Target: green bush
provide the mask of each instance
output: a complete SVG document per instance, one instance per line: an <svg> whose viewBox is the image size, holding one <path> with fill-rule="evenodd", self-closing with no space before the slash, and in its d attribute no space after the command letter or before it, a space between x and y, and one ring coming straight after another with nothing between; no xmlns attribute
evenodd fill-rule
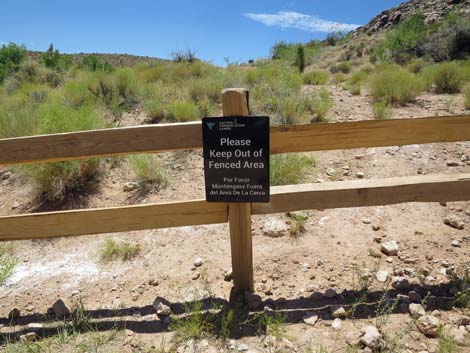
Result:
<svg viewBox="0 0 470 353"><path fill-rule="evenodd" d="M83 105L90 103L93 97L88 88L87 82L83 80L74 80L67 82L63 88L63 95L65 103L70 107L77 108Z"/></svg>
<svg viewBox="0 0 470 353"><path fill-rule="evenodd" d="M0 243L0 287L4 283L7 278L12 274L13 270L16 265L17 261L12 254L12 246L8 243Z"/></svg>
<svg viewBox="0 0 470 353"><path fill-rule="evenodd" d="M82 60L80 66L84 69L91 71L104 71L109 72L113 71L113 68L111 64L110 64L106 61L102 62L96 55L86 55Z"/></svg>
<svg viewBox="0 0 470 353"><path fill-rule="evenodd" d="M0 84L11 74L18 70L26 54L26 48L13 43L9 43L8 45L3 45L0 49Z"/></svg>
<svg viewBox="0 0 470 353"><path fill-rule="evenodd" d="M341 73L337 73L333 76L333 80L334 84L338 85L339 84L345 81L346 79L346 78L345 74Z"/></svg>
<svg viewBox="0 0 470 353"><path fill-rule="evenodd" d="M419 15L412 15L399 24L391 31L387 33L384 41L376 46L374 54L383 61L390 59L399 63L404 63L412 58L415 54L417 45L430 31L430 27L426 24L423 16L418 14Z"/></svg>
<svg viewBox="0 0 470 353"><path fill-rule="evenodd" d="M129 164L131 168L137 177L140 183L149 184L157 184L164 187L167 183L167 178L163 169L158 161L154 155L148 154L143 154L141 155L135 155L128 157Z"/></svg>
<svg viewBox="0 0 470 353"><path fill-rule="evenodd" d="M316 70L314 71L305 72L302 77L303 81L304 84L309 85L323 85L327 83L329 78L329 74L325 71Z"/></svg>
<svg viewBox="0 0 470 353"><path fill-rule="evenodd" d="M351 84L349 87L349 91L352 95L356 95L357 96L361 95L361 85L359 84Z"/></svg>
<svg viewBox="0 0 470 353"><path fill-rule="evenodd" d="M286 185L297 184L303 181L306 172L310 167L314 166L314 159L304 154L282 154L271 156L270 163L270 181L271 185Z"/></svg>
<svg viewBox="0 0 470 353"><path fill-rule="evenodd" d="M297 59L299 47L302 47L304 52L304 59L305 63L310 62L321 50L321 44L317 41L314 40L307 43L290 43L282 41L276 43L271 49L271 55L272 59L277 60L281 60L287 62L292 65L297 65Z"/></svg>
<svg viewBox="0 0 470 353"><path fill-rule="evenodd" d="M411 61L410 61L408 65L407 66L407 70L411 72L411 73L418 74L422 72L422 71L428 64L425 60L421 59L415 59Z"/></svg>
<svg viewBox="0 0 470 353"><path fill-rule="evenodd" d="M37 128L38 122L37 116L34 113L32 105L28 103L27 98L22 95L15 95L15 96L2 99L0 98L0 137L4 138L11 137L16 137L33 135Z"/></svg>
<svg viewBox="0 0 470 353"><path fill-rule="evenodd" d="M336 44L344 42L347 37L347 33L342 31L331 31L327 33L326 43L331 46L336 46Z"/></svg>
<svg viewBox="0 0 470 353"><path fill-rule="evenodd" d="M142 102L142 107L145 114L150 118L150 122L155 123L157 123L167 118L168 117L168 113L166 109L166 106L159 101L158 101L154 99L147 99Z"/></svg>
<svg viewBox="0 0 470 353"><path fill-rule="evenodd" d="M208 77L207 78L195 79L187 83L188 94L193 101L197 102L205 98L207 98L214 103L220 101L220 99L222 88L222 82L216 78Z"/></svg>
<svg viewBox="0 0 470 353"><path fill-rule="evenodd" d="M168 106L168 110L170 114L170 117L179 122L184 122L193 121L199 119L199 113L197 105L191 102L181 101L174 101Z"/></svg>
<svg viewBox="0 0 470 353"><path fill-rule="evenodd" d="M351 63L347 61L344 61L336 65L331 66L330 68L330 72L332 73L336 73L340 72L344 74L349 74L351 71L351 67L352 69Z"/></svg>
<svg viewBox="0 0 470 353"><path fill-rule="evenodd" d="M447 62L445 63L435 64L435 65L428 67L423 70L423 76L428 86L434 86L436 93L459 93L464 78L460 66L455 62Z"/></svg>
<svg viewBox="0 0 470 353"><path fill-rule="evenodd" d="M392 68L394 69L383 69L374 75L372 77L370 81L370 92L376 101L383 101L390 104L399 103L397 104L404 105L409 102L414 101L417 95L422 92L424 85L421 79L420 79L415 75L401 69Z"/></svg>
<svg viewBox="0 0 470 353"><path fill-rule="evenodd" d="M119 243L112 239L107 239L103 245L100 254L102 261L110 261L116 258L120 258L123 261L127 261L132 259L138 256L141 252L141 248L140 244L132 244L128 242L123 242Z"/></svg>
<svg viewBox="0 0 470 353"><path fill-rule="evenodd" d="M373 113L374 118L377 120L382 120L387 119L391 117L391 109L390 105L384 102L377 101L379 102L374 102L372 107Z"/></svg>
<svg viewBox="0 0 470 353"><path fill-rule="evenodd" d="M351 85L356 86L354 85L359 85L359 86L363 83L368 79L369 75L367 72L363 71L357 71L353 73L350 80Z"/></svg>

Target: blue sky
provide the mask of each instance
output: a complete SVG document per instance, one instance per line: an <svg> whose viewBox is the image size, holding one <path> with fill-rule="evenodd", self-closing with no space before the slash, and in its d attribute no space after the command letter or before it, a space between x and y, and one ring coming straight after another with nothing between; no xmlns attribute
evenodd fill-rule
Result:
<svg viewBox="0 0 470 353"><path fill-rule="evenodd" d="M223 66L226 57L232 62L267 57L272 44L280 40L300 42L324 38L330 28L350 29L357 25L365 24L382 10L399 4L401 0L363 0L359 1L343 0L296 0L290 1L268 0L237 0L233 1L215 0L179 0L168 1L132 0L2 0L2 10L0 14L0 44L12 42L25 44L30 50L45 50L51 42L62 52L70 53L85 52L122 53L170 58L173 51L183 51L189 48L196 51L198 57Z"/></svg>

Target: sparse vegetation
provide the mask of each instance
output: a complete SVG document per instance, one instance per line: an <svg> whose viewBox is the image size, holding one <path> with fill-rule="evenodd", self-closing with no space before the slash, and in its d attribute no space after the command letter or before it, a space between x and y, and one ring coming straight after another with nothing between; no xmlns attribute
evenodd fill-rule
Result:
<svg viewBox="0 0 470 353"><path fill-rule="evenodd" d="M100 256L103 261L110 261L114 259L119 258L123 261L131 260L138 256L142 250L140 244L132 244L128 242L118 242L112 239L107 239L104 243L102 248L100 252Z"/></svg>
<svg viewBox="0 0 470 353"><path fill-rule="evenodd" d="M300 236L304 231L305 233L305 224L308 218L308 216L302 213L290 212L287 215L289 219L288 224L289 222L289 233L292 237L296 237Z"/></svg>
<svg viewBox="0 0 470 353"><path fill-rule="evenodd" d="M13 246L9 243L0 243L0 287L4 283L6 279L10 276L16 264L16 260L12 254Z"/></svg>
<svg viewBox="0 0 470 353"><path fill-rule="evenodd" d="M470 83L463 87L462 92L464 95L464 104L466 109L469 110L470 110Z"/></svg>
<svg viewBox="0 0 470 353"><path fill-rule="evenodd" d="M387 119L391 117L391 108L389 104L385 102L379 101L373 103L372 107L373 113L374 118L377 120L382 120Z"/></svg>
<svg viewBox="0 0 470 353"><path fill-rule="evenodd" d="M370 92L376 101L383 101L390 104L396 104L405 105L409 102L413 101L420 92L424 89L424 85L421 79L413 74L408 72L401 68L397 67L386 67L375 74L371 77L370 86Z"/></svg>
<svg viewBox="0 0 470 353"><path fill-rule="evenodd" d="M312 157L302 154L281 154L272 156L271 155L270 176L271 185L282 185L297 184L302 181L307 170L312 166L314 166L314 160Z"/></svg>
<svg viewBox="0 0 470 353"><path fill-rule="evenodd" d="M147 184L156 184L164 187L167 183L167 178L163 169L158 161L154 155L146 154L141 155L136 155L128 157L129 163L133 171L137 177L140 183Z"/></svg>
<svg viewBox="0 0 470 353"><path fill-rule="evenodd" d="M313 71L305 72L302 77L303 79L303 83L309 85L324 85L328 82L329 76L328 72L324 71L317 70Z"/></svg>
<svg viewBox="0 0 470 353"><path fill-rule="evenodd" d="M435 89L436 93L457 93L460 91L462 83L463 83L464 77L461 67L455 62L447 62L433 65L425 68L422 73L426 83L427 87Z"/></svg>

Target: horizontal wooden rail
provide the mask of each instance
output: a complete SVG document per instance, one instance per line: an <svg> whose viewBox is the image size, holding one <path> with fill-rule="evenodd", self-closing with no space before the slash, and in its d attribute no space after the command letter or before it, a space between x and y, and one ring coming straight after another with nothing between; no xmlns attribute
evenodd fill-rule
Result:
<svg viewBox="0 0 470 353"><path fill-rule="evenodd" d="M470 200L470 174L455 174L451 175L437 175L402 177L373 180L362 180L283 186L274 188L275 192L271 194L271 202L267 204L253 204L253 214L265 214L312 209L324 209L389 205L398 203L417 202L464 201Z"/></svg>
<svg viewBox="0 0 470 353"><path fill-rule="evenodd" d="M0 217L0 241L104 233L208 224L225 223L228 219L228 209L225 203L208 203L202 200L123 207L56 212ZM252 214L263 214L301 210L372 206L411 202L470 201L470 174L460 174L458 175L432 175L373 180L364 180L272 187L270 204L252 204Z"/></svg>
<svg viewBox="0 0 470 353"><path fill-rule="evenodd" d="M152 125L89 131L4 139L0 139L0 165L20 164L36 162L46 162L142 153L150 153L167 151L201 149L202 145L201 122ZM371 147L398 146L414 144L466 141L470 141L470 115L456 116L389 120L377 121L373 120L338 123L324 123L301 125L275 126L271 128L271 154Z"/></svg>
<svg viewBox="0 0 470 353"><path fill-rule="evenodd" d="M120 207L40 213L4 217L0 217L0 241L7 240L20 240L36 238L45 238L91 234L132 231L150 229L166 228L193 225L224 223L228 221L228 208L226 204L216 203L208 203L203 200Z"/></svg>

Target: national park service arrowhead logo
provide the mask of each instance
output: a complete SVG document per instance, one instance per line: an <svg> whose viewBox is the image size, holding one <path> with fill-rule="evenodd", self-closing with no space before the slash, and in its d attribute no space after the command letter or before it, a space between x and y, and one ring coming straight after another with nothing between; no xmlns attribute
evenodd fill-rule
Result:
<svg viewBox="0 0 470 353"><path fill-rule="evenodd" d="M215 122L207 122L206 124L210 131L212 131L216 124Z"/></svg>

